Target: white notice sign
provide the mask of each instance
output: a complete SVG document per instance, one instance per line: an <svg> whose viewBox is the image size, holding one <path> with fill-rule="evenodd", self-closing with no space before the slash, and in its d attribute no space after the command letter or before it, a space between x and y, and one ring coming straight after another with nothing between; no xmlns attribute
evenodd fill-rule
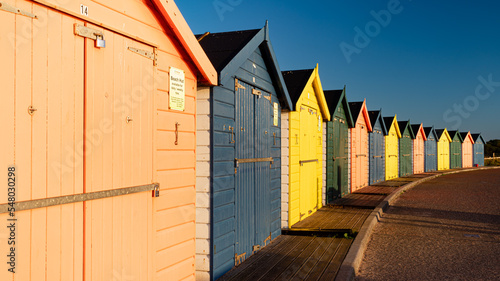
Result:
<svg viewBox="0 0 500 281"><path fill-rule="evenodd" d="M170 69L170 75L169 99L170 109L184 111L185 107L185 74L183 70L172 67Z"/></svg>
<svg viewBox="0 0 500 281"><path fill-rule="evenodd" d="M279 115L278 117L279 111L278 103L274 102L273 105L274 107L273 114L274 112L273 117L273 124L274 126L278 126L278 121Z"/></svg>

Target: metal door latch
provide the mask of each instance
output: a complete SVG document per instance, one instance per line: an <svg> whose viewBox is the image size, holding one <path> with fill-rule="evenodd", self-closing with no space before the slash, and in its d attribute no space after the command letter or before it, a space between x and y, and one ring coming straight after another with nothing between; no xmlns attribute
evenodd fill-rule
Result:
<svg viewBox="0 0 500 281"><path fill-rule="evenodd" d="M35 111L37 111L36 107L35 109L31 104L28 108L28 111L29 115L32 115L30 116L34 115Z"/></svg>

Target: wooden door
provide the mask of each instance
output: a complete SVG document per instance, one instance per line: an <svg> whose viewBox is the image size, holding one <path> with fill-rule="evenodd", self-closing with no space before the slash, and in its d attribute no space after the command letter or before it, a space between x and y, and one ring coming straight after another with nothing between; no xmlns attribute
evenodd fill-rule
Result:
<svg viewBox="0 0 500 281"><path fill-rule="evenodd" d="M384 165L384 160L383 150L384 146L383 141L383 136L381 130L378 128L374 129L372 133L369 133L369 140L370 144L369 157L370 162L369 165L370 175L370 179L369 184L375 184L379 182L384 180L385 176Z"/></svg>
<svg viewBox="0 0 500 281"><path fill-rule="evenodd" d="M270 132L272 114L270 100L270 94L241 81L237 81L241 86L236 93L236 114L235 118L236 130L235 136L236 150L236 158L242 160L237 165L235 178L236 186L236 198L235 202L236 214L236 239L235 252L239 262L250 256L254 251L254 246L264 246L269 239L271 231L271 220L270 161L260 161L266 158L270 158L273 138Z"/></svg>
<svg viewBox="0 0 500 281"><path fill-rule="evenodd" d="M4 7L9 6L31 14L37 18L0 9L0 83L2 90L0 108L0 126L2 130L0 159L3 186L0 204L7 203L8 167L14 167L16 202L83 193L83 145L84 45L84 39L74 35L73 26L80 21L29 1L1 1ZM2 225L0 232L2 247L2 267L0 271L0 280L82 280L83 262L83 208L81 202L15 212L16 234L15 245L7 245L7 238L10 234L7 228L8 213L0 214ZM7 246L15 246L16 263L15 274L8 271L7 256Z"/></svg>
<svg viewBox="0 0 500 281"><path fill-rule="evenodd" d="M435 139L433 135L431 134L425 142L425 172L437 171L437 144Z"/></svg>
<svg viewBox="0 0 500 281"><path fill-rule="evenodd" d="M236 233L236 237L235 254L243 260L251 255L255 239L255 175L255 163L251 162L249 163L239 163L237 169L235 177L235 185ZM236 153L234 158L241 159L250 159L255 158L255 131L256 131L254 119L255 109L255 104L254 97L251 86L241 81L237 81L242 86L236 93L235 130Z"/></svg>
<svg viewBox="0 0 500 281"><path fill-rule="evenodd" d="M252 245L265 246L266 242L271 240L271 173L270 162L256 162L255 165L255 227L255 238ZM254 89L261 95L254 95L255 110L254 117L255 131L254 135L255 141L255 158L271 158L271 148L273 144L273 137L271 131L272 113L271 102L271 94L262 90Z"/></svg>
<svg viewBox="0 0 500 281"><path fill-rule="evenodd" d="M449 142L445 140L445 136L443 136L439 141L437 145L438 145L438 170L444 170L449 169L449 163L450 159L449 152L450 147L449 146Z"/></svg>
<svg viewBox="0 0 500 281"><path fill-rule="evenodd" d="M299 143L300 159L299 157L300 181L299 201L300 207L300 219L304 218L312 213L317 206L318 191L317 184L317 167L318 161L316 151L316 146L317 142L316 137L317 125L317 110L305 106L301 106L300 111L300 138Z"/></svg>
<svg viewBox="0 0 500 281"><path fill-rule="evenodd" d="M398 137L394 128L395 127L390 127L392 128L388 135L385 139L386 141L386 180L393 179L398 177L398 167L399 163L398 158L399 153L398 146Z"/></svg>
<svg viewBox="0 0 500 281"><path fill-rule="evenodd" d="M338 117L334 117L333 120L326 123L326 147L327 151L326 158L326 182L327 186L326 195L327 196L326 200L327 204L331 203L336 198L340 197L340 191L338 183L338 174L335 168L336 168L337 154L338 154L337 145L340 141L338 140L339 136L339 126L334 126L338 121Z"/></svg>
<svg viewBox="0 0 500 281"><path fill-rule="evenodd" d="M462 165L464 168L468 167L472 167L473 162L472 159L472 146L473 146L468 137L467 136L467 141L464 141L462 149L463 151L462 161Z"/></svg>
<svg viewBox="0 0 500 281"><path fill-rule="evenodd" d="M154 68L152 60L133 51L134 49L153 53L153 48L109 31L103 31L106 42L106 48L96 48L94 40L86 39L85 52L86 69L85 120L85 136L87 141L85 148L85 192L103 191L148 184L152 183L153 170L153 118ZM150 191L128 195L97 200L84 203L85 223L85 280L148 280L152 278L153 271L152 264L152 196ZM97 26L87 25L93 29L99 30Z"/></svg>
<svg viewBox="0 0 500 281"><path fill-rule="evenodd" d="M361 126L360 137L360 141L361 145L360 150L360 173L361 175L359 185L360 188L368 185L368 175L369 171L368 169L369 165L368 160L368 131L366 126L366 122Z"/></svg>

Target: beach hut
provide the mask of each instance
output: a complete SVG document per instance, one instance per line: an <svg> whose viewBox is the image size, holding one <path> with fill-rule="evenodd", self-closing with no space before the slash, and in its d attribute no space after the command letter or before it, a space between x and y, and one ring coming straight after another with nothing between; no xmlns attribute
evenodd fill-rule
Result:
<svg viewBox="0 0 500 281"><path fill-rule="evenodd" d="M438 170L445 170L450 169L450 147L451 139L449 134L446 128L444 129L437 129L436 132L438 139L437 147L437 151L438 157L437 156L438 166Z"/></svg>
<svg viewBox="0 0 500 281"><path fill-rule="evenodd" d="M368 135L372 130L370 120L366 106L366 99L362 102L349 102L349 106L353 117L354 128L350 128L350 144L351 148L350 153L351 165L350 163L351 187L351 193L369 184L369 139Z"/></svg>
<svg viewBox="0 0 500 281"><path fill-rule="evenodd" d="M393 179L398 177L399 159L399 140L402 136L399 128L396 114L394 117L383 117L384 124L387 129L385 136L385 180Z"/></svg>
<svg viewBox="0 0 500 281"><path fill-rule="evenodd" d="M462 144L463 140L460 134L460 132L455 130L456 131L450 131L448 132L452 141L451 140L450 147L450 169L461 168L462 166Z"/></svg>
<svg viewBox="0 0 500 281"><path fill-rule="evenodd" d="M385 180L385 141L384 137L387 133L386 127L382 117L381 110L374 111L370 111L368 112L372 126L372 130L369 134L369 170L370 168L369 177L369 184L371 185Z"/></svg>
<svg viewBox="0 0 500 281"><path fill-rule="evenodd" d="M402 136L399 140L399 176L401 177L411 175L413 170L412 157L412 148L413 150L412 140L414 137L413 132L411 128L410 121L399 121L398 124Z"/></svg>
<svg viewBox="0 0 500 281"><path fill-rule="evenodd" d="M0 79L3 90L0 126L3 130L1 166L15 165L17 221L15 274L8 272L6 266L0 270L0 280L193 280L195 275L195 137L197 84L212 85L217 84L217 73L193 35L174 1L72 1L20 1L0 2L0 57L2 72ZM7 237L6 227L1 228L0 237ZM7 214L2 212L0 219L7 222ZM0 204L6 204L7 197L1 196Z"/></svg>
<svg viewBox="0 0 500 281"><path fill-rule="evenodd" d="M474 141L473 152L473 164L476 165L480 166L484 166L484 144L486 143L483 138L481 134L480 133L478 134L471 134L472 137Z"/></svg>
<svg viewBox="0 0 500 281"><path fill-rule="evenodd" d="M473 166L473 149L474 141L470 133L471 132L460 132L461 137L463 141L462 144L462 167L465 168L469 168Z"/></svg>
<svg viewBox="0 0 500 281"><path fill-rule="evenodd" d="M424 158L425 166L425 172L428 172L437 171L437 143L438 137L434 127L424 127L425 137L426 135L425 148L425 160Z"/></svg>
<svg viewBox="0 0 500 281"><path fill-rule="evenodd" d="M324 130L326 134L323 141L326 142L326 155L324 161L326 160L326 203L331 203L334 199L345 196L349 193L348 178L348 149L349 145L348 138L349 128L353 126L353 122L351 112L347 101L345 89L324 91L325 98L331 115L331 120L326 122Z"/></svg>
<svg viewBox="0 0 500 281"><path fill-rule="evenodd" d="M322 207L322 171L323 121L330 121L330 115L321 84L320 77L318 73L318 65L315 69L284 71L283 75L293 106L293 111L282 110L282 130L288 134L282 142L282 148L283 168L282 177L289 180L283 180L282 189L282 196L288 198L287 205L282 208L282 227L286 228L306 218Z"/></svg>
<svg viewBox="0 0 500 281"><path fill-rule="evenodd" d="M427 139L422 124L412 124L411 129L413 133L413 174L419 174L425 172L425 142Z"/></svg>
<svg viewBox="0 0 500 281"><path fill-rule="evenodd" d="M198 40L218 72L218 87L199 87L197 118L198 137L197 202L197 280L215 280L232 268L269 243L281 233L281 121L281 108L291 109L291 102L270 41L268 23L261 29L198 35Z"/></svg>

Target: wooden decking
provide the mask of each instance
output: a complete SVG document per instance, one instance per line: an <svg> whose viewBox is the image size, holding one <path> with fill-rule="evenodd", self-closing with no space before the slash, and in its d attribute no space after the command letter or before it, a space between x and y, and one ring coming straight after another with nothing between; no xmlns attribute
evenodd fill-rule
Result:
<svg viewBox="0 0 500 281"><path fill-rule="evenodd" d="M239 266L234 268L218 280L233 280L237 281L256 280L334 280L342 262L346 255L353 239L322 237L294 236L290 235L281 235L268 246L249 258Z"/></svg>
<svg viewBox="0 0 500 281"><path fill-rule="evenodd" d="M244 262L227 273L218 280L311 280L334 280L341 265L353 241L353 237L359 232L364 222L374 208L390 194L399 187L425 177L432 176L440 172L426 173L387 181L363 188L342 198L336 200L331 204L322 208L307 218L295 224L291 228L282 230L283 235L279 236L269 245L248 258Z"/></svg>
<svg viewBox="0 0 500 281"><path fill-rule="evenodd" d="M351 208L341 208L323 207L314 214L306 219L295 224L290 229L298 228L309 229L322 229L341 230L348 229L354 232L358 232L368 215L370 214L371 210L367 209Z"/></svg>

